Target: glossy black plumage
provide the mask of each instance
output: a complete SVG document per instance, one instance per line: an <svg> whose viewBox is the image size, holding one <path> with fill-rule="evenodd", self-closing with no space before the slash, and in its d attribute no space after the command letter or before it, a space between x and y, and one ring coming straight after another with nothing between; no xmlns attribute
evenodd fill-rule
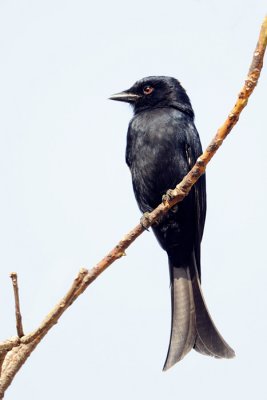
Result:
<svg viewBox="0 0 267 400"><path fill-rule="evenodd" d="M147 77L135 83L130 89L111 97L114 100L125 101L131 103L134 109L134 116L130 122L127 135L126 161L131 171L133 187L136 199L142 213L151 211L162 201L162 197L168 189L174 188L182 179L192 167L202 152L199 136L194 124L194 115L189 98L179 82L172 77ZM153 226L153 230L161 246L168 254L172 296L172 325L169 349L164 369L167 369L185 356L193 347L202 354L228 358L233 357L234 353L218 332L207 310L200 287L200 246L204 227L206 211L206 193L205 176L202 176L195 185L184 201L175 206L157 225Z"/></svg>

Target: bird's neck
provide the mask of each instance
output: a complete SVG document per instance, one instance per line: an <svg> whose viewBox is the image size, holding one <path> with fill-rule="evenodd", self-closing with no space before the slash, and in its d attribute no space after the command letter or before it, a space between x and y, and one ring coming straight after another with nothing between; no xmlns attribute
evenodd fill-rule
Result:
<svg viewBox="0 0 267 400"><path fill-rule="evenodd" d="M160 103L156 105L153 106L149 105L144 105L137 107L134 108L134 115L135 115L141 112L146 111L162 108L173 108L178 110L184 113L194 119L194 112L190 104L185 103L181 103L177 101L172 101L174 102L163 104L165 103Z"/></svg>

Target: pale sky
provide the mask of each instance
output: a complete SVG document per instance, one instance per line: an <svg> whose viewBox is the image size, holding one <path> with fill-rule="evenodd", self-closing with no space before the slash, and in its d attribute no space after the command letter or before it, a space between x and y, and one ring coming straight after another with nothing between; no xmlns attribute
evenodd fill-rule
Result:
<svg viewBox="0 0 267 400"><path fill-rule="evenodd" d="M137 80L148 75L169 75L179 79L190 97L196 114L196 124L205 147L233 106L246 76L266 9L264 1L238 0L139 1L90 2L83 0L12 1L0 0L0 182L1 186L0 207L0 341L16 335L12 289L9 272L18 271L24 328L27 334L36 327L67 290L80 267L91 267L104 256L128 230L138 223L140 216L132 191L130 174L124 160L127 126L132 114L129 106L107 100L110 95L129 87ZM246 400L267 398L266 379L267 294L266 213L267 193L265 172L267 167L266 110L267 64L258 85L234 130L210 164L207 173L208 213L202 248L202 282L207 304L219 330L236 352L235 360L218 360L202 356L194 351L168 372L161 372L168 348L170 326L170 296L167 258L151 233L144 233L128 250L126 255L95 281L44 339L18 374L6 394L6 400L104 399L125 400L161 399Z"/></svg>

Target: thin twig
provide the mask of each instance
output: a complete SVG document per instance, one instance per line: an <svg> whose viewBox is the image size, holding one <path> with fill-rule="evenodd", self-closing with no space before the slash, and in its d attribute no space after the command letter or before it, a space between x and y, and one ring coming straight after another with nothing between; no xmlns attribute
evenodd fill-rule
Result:
<svg viewBox="0 0 267 400"><path fill-rule="evenodd" d="M68 292L34 332L20 338L12 338L4 342L0 343L0 352L10 350L3 361L2 372L0 380L0 399L3 398L5 390L11 383L15 375L37 345L40 341L58 320L65 311L90 284L109 266L119 258L125 254L125 251L130 245L146 229L139 223L135 228L130 231L98 264L89 271L82 269L77 276ZM263 59L267 43L267 16L262 25L259 38L246 81L238 96L236 103L223 125L220 127L211 143L199 158L192 169L176 187L174 190L169 190L161 204L146 217L147 221L146 225L150 226L154 223L162 216L167 213L170 208L177 203L182 201L188 194L194 184L204 172L208 163L229 133L237 122L242 111L246 105L249 97L257 84L263 64Z"/></svg>
<svg viewBox="0 0 267 400"><path fill-rule="evenodd" d="M20 337L24 336L22 321L22 318L20 309L19 290L18 284L17 273L16 272L12 272L10 275L10 277L12 281L14 294L15 304L16 325L16 326L18 337Z"/></svg>

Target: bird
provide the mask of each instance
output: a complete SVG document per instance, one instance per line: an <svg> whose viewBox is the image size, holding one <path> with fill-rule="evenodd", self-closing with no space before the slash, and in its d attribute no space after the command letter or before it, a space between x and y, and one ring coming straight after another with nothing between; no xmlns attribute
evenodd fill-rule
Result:
<svg viewBox="0 0 267 400"><path fill-rule="evenodd" d="M126 154L126 162L131 172L133 189L137 203L142 213L149 213L160 204L165 193L176 186L191 169L202 152L200 137L194 123L194 112L189 98L185 90L176 78L165 76L150 76L137 81L131 88L113 95L109 99L129 103L133 109L133 117L129 123L127 135ZM227 343L217 329L206 306L201 287L201 245L206 215L206 178L204 173L183 201L177 204L164 216L151 227L160 245L167 254L168 258L171 293L171 330L168 350L163 370L166 371L182 359L192 348L204 355L212 356L216 358L231 358L235 356L235 352Z"/></svg>

